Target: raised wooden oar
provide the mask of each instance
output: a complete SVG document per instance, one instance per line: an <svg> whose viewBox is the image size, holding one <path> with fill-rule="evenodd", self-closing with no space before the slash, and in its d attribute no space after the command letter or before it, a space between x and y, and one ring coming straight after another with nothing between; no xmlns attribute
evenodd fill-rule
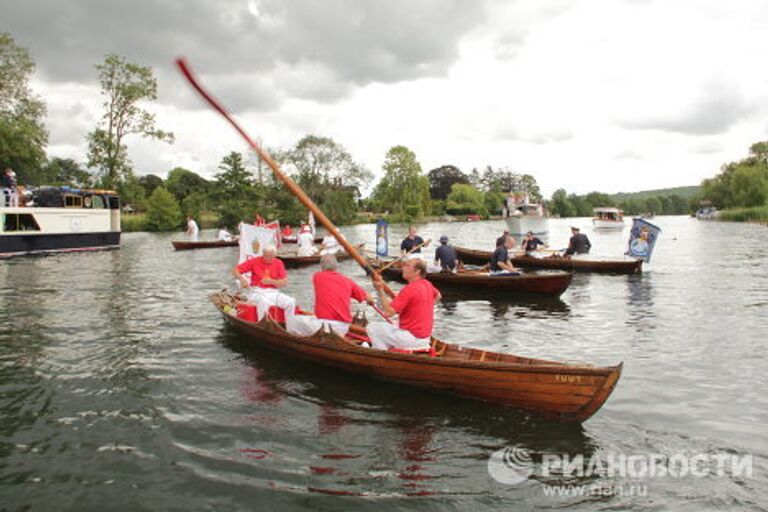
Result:
<svg viewBox="0 0 768 512"><path fill-rule="evenodd" d="M412 248L405 254L400 256L386 265L377 271L380 273L386 270L395 264L399 262L412 253L417 250L424 246L428 245L431 241L431 239L427 239L427 240L416 246Z"/></svg>
<svg viewBox="0 0 768 512"><path fill-rule="evenodd" d="M222 115L243 138L264 162L268 165L275 175L298 200L310 211L326 230L334 236L339 243L360 265L371 278L381 283L387 295L394 296L392 290L382 281L380 276L373 269L366 259L361 256L353 245L348 242L341 234L338 229L295 182L290 177L283 173L277 164L259 145L255 143L245 131L233 118L225 108L202 87L183 58L177 58L176 63L181 72L192 86L206 101L210 105Z"/></svg>

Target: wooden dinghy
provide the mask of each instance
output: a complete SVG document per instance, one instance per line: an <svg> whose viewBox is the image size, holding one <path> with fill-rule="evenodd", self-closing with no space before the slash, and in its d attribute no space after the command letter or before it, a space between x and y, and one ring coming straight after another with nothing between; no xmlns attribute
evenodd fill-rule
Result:
<svg viewBox="0 0 768 512"><path fill-rule="evenodd" d="M621 375L622 363L615 366L595 367L584 364L568 364L470 348L433 339L431 354L416 354L384 351L360 346L359 341L321 332L309 337L299 337L289 333L279 324L267 316L258 324L237 317L238 298L229 292L223 291L211 295L212 302L219 309L227 323L255 344L287 355L353 373L526 410L541 416L563 422L576 423L585 421L599 409L611 394ZM355 334L364 334L364 328L354 325L349 330Z"/></svg>
<svg viewBox="0 0 768 512"><path fill-rule="evenodd" d="M297 244L297 238L290 238L282 237L281 240L283 244ZM314 239L314 243L317 244L321 244L323 240L323 237L317 237L315 238Z"/></svg>
<svg viewBox="0 0 768 512"><path fill-rule="evenodd" d="M456 273L444 272L428 273L426 278L440 289L449 287L458 290L473 292L484 292L491 290L506 293L534 294L558 297L567 289L571 282L573 274L568 272L526 273L515 275L507 275L493 276L486 272L467 270L460 270ZM381 275L386 279L405 282L402 277L401 267L399 263L384 269Z"/></svg>
<svg viewBox="0 0 768 512"><path fill-rule="evenodd" d="M206 240L204 241L173 241L171 242L175 250L179 251L184 250L202 249L211 248L238 246L238 241L236 240L229 241L219 240Z"/></svg>
<svg viewBox="0 0 768 512"><path fill-rule="evenodd" d="M642 272L642 260L630 259L619 259L597 258L584 259L578 258L566 258L558 256L540 257L522 254L511 258L512 264L523 268L552 269L570 271L617 274L633 274ZM459 247L455 247L458 259L465 263L481 265L488 263L492 255L492 251L484 251Z"/></svg>
<svg viewBox="0 0 768 512"><path fill-rule="evenodd" d="M311 256L299 256L288 254L278 254L277 257L282 260L286 268L299 268L319 264L321 257L319 254ZM340 251L336 253L337 261L345 260L351 257L347 252ZM357 248L362 250L364 244L360 244Z"/></svg>

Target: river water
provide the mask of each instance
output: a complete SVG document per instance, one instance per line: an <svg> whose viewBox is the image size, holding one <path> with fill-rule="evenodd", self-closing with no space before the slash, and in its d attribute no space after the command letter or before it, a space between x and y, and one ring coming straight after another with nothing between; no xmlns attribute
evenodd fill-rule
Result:
<svg viewBox="0 0 768 512"><path fill-rule="evenodd" d="M7 510L570 510L768 510L768 407L765 340L768 321L768 230L755 225L701 222L687 217L659 217L653 221L663 229L651 263L637 276L578 275L559 301L448 298L436 307L436 335L452 342L531 356L604 365L624 362L624 373L613 395L595 416L581 426L559 425L508 409L343 374L258 350L227 328L206 295L231 284L228 272L238 256L235 248L174 252L169 240L180 235L126 233L120 251L13 259L0 263L0 509ZM504 224L493 222L421 225L421 235L449 235L454 244L489 249ZM593 254L621 255L628 234L592 232L587 219L551 220L551 247L564 247L572 223L580 224L593 243ZM541 463L529 477L513 483L489 474L489 455L499 450L515 450ZM623 472L598 467L542 474L545 457L574 462L580 455L586 460L631 457L642 461ZM668 474L642 472L642 462L657 454L665 460L704 461L709 471ZM291 271L287 291L309 309L312 299L309 276L318 268ZM369 225L342 229L350 240L373 244L374 228ZM341 268L370 289L361 271L350 261ZM719 457L736 464L714 472L711 461ZM392 226L390 240L400 240L406 227Z"/></svg>

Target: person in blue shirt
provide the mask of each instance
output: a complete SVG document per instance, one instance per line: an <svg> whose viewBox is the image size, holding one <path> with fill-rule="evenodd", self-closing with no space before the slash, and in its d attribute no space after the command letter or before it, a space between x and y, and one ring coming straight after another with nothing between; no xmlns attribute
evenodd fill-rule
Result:
<svg viewBox="0 0 768 512"><path fill-rule="evenodd" d="M531 230L526 235L526 236L521 242L522 249L527 253L532 252L537 250L539 246L543 246L546 244L537 237L536 238Z"/></svg>
<svg viewBox="0 0 768 512"><path fill-rule="evenodd" d="M424 244L424 240L419 236L417 234L417 228L414 226L410 226L408 236L402 241L401 246L401 255L405 256L404 255L410 252L413 248L418 246ZM412 254L416 254L421 253L421 248L416 248L418 249L413 250Z"/></svg>
<svg viewBox="0 0 768 512"><path fill-rule="evenodd" d="M442 235L439 240L441 245L435 250L435 264L440 266L442 271L447 271L454 272L457 264L457 257L455 249L450 245L448 244L449 239L446 235Z"/></svg>
<svg viewBox="0 0 768 512"><path fill-rule="evenodd" d="M492 256L490 262L490 270L493 272L520 272L512 263L511 264L509 251L513 249L515 245L515 239L511 237L507 237L504 243L498 247L497 247Z"/></svg>

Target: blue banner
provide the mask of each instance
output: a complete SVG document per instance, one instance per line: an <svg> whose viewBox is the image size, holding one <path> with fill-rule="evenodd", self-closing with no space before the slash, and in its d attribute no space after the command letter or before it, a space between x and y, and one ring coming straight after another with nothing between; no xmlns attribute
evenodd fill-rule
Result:
<svg viewBox="0 0 768 512"><path fill-rule="evenodd" d="M641 218L634 218L629 240L628 247L626 254L635 258L642 259L646 262L650 262L652 253L657 239L661 229L657 226Z"/></svg>
<svg viewBox="0 0 768 512"><path fill-rule="evenodd" d="M376 224L376 252L377 256L382 257L388 257L388 224L384 219L379 219Z"/></svg>

